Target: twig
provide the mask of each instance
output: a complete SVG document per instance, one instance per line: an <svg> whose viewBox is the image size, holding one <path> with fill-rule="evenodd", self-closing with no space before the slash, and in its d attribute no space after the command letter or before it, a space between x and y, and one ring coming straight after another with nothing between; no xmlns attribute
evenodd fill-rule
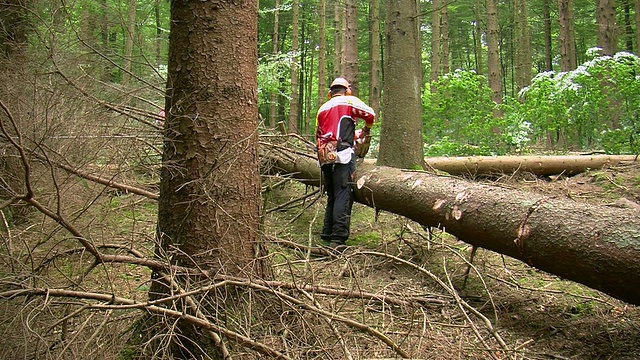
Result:
<svg viewBox="0 0 640 360"><path fill-rule="evenodd" d="M353 356L349 350L349 349L344 338L333 323L331 318L325 318L325 319L334 335L338 338L341 344L346 357L349 360L353 360ZM322 306L318 303L316 299L307 292L303 290L298 288L298 292L299 291L308 299L313 302L313 303L317 308L322 310Z"/></svg>
<svg viewBox="0 0 640 360"><path fill-rule="evenodd" d="M443 281L428 270L422 267L405 260L389 254L371 251L363 251L362 254L366 254L388 258L411 267L425 274L437 283L451 295L461 309L464 308L472 312L476 316L482 320L491 334L502 347L506 349L506 345L505 343L497 332L493 327L491 321L478 311L462 299L460 297L453 287ZM483 338L477 334L481 342ZM466 315L465 311L462 313Z"/></svg>
<svg viewBox="0 0 640 360"><path fill-rule="evenodd" d="M129 299L107 294L61 289L30 288L32 289L11 290L0 293L0 297L33 296L62 297L75 298L100 301L102 303L96 304L88 304L88 308L95 309L116 309L129 308L134 308L143 309L150 313L162 315L181 320L214 332L222 334L242 344L266 355L285 360L294 360L287 356L259 342L255 341L240 334L214 324L206 320L185 313L154 305L150 305Z"/></svg>

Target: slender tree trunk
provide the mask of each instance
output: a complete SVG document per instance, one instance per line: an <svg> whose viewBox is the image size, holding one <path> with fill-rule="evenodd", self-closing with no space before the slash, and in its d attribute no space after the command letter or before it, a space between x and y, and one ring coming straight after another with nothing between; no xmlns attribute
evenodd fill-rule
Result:
<svg viewBox="0 0 640 360"><path fill-rule="evenodd" d="M441 4L441 28L440 28L442 43L441 50L442 74L448 74L450 70L449 45L449 32L448 9L448 1L446 0Z"/></svg>
<svg viewBox="0 0 640 360"><path fill-rule="evenodd" d="M160 15L160 0L155 0L154 5L155 25L156 29L155 50L155 55L156 65L162 64L162 43L163 45L162 36L162 27Z"/></svg>
<svg viewBox="0 0 640 360"><path fill-rule="evenodd" d="M431 21L432 27L431 52L431 70L430 79L432 83L431 91L433 92L436 90L433 84L437 81L440 74L440 45L441 37L440 16L441 14L439 10L440 0L432 0L432 17Z"/></svg>
<svg viewBox="0 0 640 360"><path fill-rule="evenodd" d="M345 0L344 26L342 49L342 61L344 68L344 75L350 83L354 95L358 95L358 43L357 32L358 28L357 5L356 0Z"/></svg>
<svg viewBox="0 0 640 360"><path fill-rule="evenodd" d="M380 113L381 89L382 68L381 61L380 25L380 0L370 0L369 18L370 34L369 38L370 44L370 63L369 96L369 104L378 115Z"/></svg>
<svg viewBox="0 0 640 360"><path fill-rule="evenodd" d="M102 52L106 54L109 50L109 36L108 15L107 13L108 9L107 0L100 0L100 8L101 12L100 17L100 31L102 43ZM107 64L102 70L100 77L102 81L107 82L111 82L111 64Z"/></svg>
<svg viewBox="0 0 640 360"><path fill-rule="evenodd" d="M545 64L545 70L552 71L553 69L552 50L553 52L552 45L551 22L550 10L549 5L549 0L543 0L543 17L544 29L545 51L545 58L544 56Z"/></svg>
<svg viewBox="0 0 640 360"><path fill-rule="evenodd" d="M516 79L517 91L529 85L532 77L532 68L531 45L527 13L526 0L514 0L514 20L516 44Z"/></svg>
<svg viewBox="0 0 640 360"><path fill-rule="evenodd" d="M334 29L334 69L333 73L334 77L344 76L344 67L342 63L342 37L343 29L342 18L343 8L340 0L334 0L334 23L333 21Z"/></svg>
<svg viewBox="0 0 640 360"><path fill-rule="evenodd" d="M306 121L304 109L305 97L306 99L305 88L305 80L307 75L311 73L307 68L308 47L307 44L307 33L306 35L307 27L305 21L300 21L300 38L304 40L299 42L300 52L298 78L298 113L297 117L299 134L303 135L307 134Z"/></svg>
<svg viewBox="0 0 640 360"><path fill-rule="evenodd" d="M627 52L633 52L633 40L634 36L633 29L631 21L631 8L632 4L631 0L624 0L624 26L625 48Z"/></svg>
<svg viewBox="0 0 640 360"><path fill-rule="evenodd" d="M135 35L135 27L137 4L137 0L129 0L128 16L127 20L125 38L123 72L121 84L127 85L131 76L131 67L133 55L133 47Z"/></svg>
<svg viewBox="0 0 640 360"><path fill-rule="evenodd" d="M523 77L521 72L523 67L523 57L522 50L524 46L522 36L521 38L522 20L520 14L520 9L521 3L525 0L513 0L512 8L513 12L513 18L512 43L514 50L512 54L513 58L511 69L515 74L513 83L517 90L521 89L523 85L522 86Z"/></svg>
<svg viewBox="0 0 640 360"><path fill-rule="evenodd" d="M402 168L422 168L423 162L421 108L421 96L422 76L420 36L418 29L418 8L416 0L400 0L387 3L385 23L386 53L384 64L385 81L383 86L385 119L381 126L380 147L378 162L384 165Z"/></svg>
<svg viewBox="0 0 640 360"><path fill-rule="evenodd" d="M274 57L278 55L279 31L279 16L280 0L275 0L274 20L273 23L274 28L272 36L272 54ZM277 113L278 95L277 91L273 91L270 96L270 110L269 121L270 127L275 128L277 121Z"/></svg>
<svg viewBox="0 0 640 360"><path fill-rule="evenodd" d="M561 71L566 72L576 69L577 65L575 49L575 38L573 12L573 0L558 0L558 14L560 30L559 33L560 51L561 59Z"/></svg>
<svg viewBox="0 0 640 360"><path fill-rule="evenodd" d="M314 124L311 123L311 113L312 87L313 83L312 79L315 75L314 70L314 62L315 56L314 52L315 46L311 46L307 48L310 53L309 56L309 70L303 73L305 79L304 83L305 87L304 95L305 103L305 128L304 135L312 135L313 129Z"/></svg>
<svg viewBox="0 0 640 360"><path fill-rule="evenodd" d="M326 0L319 0L319 31L318 38L319 36L318 65L318 93L317 106L320 107L326 100L327 89L326 80L326 9Z"/></svg>
<svg viewBox="0 0 640 360"><path fill-rule="evenodd" d="M300 3L299 0L293 0L292 7L292 41L291 50L292 54L291 69L291 73L290 80L291 78L290 99L289 114L288 131L291 133L300 133L297 125L298 121L298 86L299 48L299 7Z"/></svg>
<svg viewBox="0 0 640 360"><path fill-rule="evenodd" d="M597 0L596 14L597 34L597 44L601 49L601 55L614 55L617 51L617 33L615 0Z"/></svg>
<svg viewBox="0 0 640 360"><path fill-rule="evenodd" d="M488 67L488 77L489 85L492 90L492 99L495 104L502 104L502 79L500 57L499 39L498 16L497 0L487 0L487 39L488 55L487 59ZM495 116L501 117L501 112L497 110L493 112Z"/></svg>
<svg viewBox="0 0 640 360"><path fill-rule="evenodd" d="M257 149L257 0L243 2L217 1L172 1L171 6L171 23L166 108L170 110L166 118L163 164L161 174L156 255L170 263L209 272L262 278L268 272L260 255L259 231L261 207ZM210 348L202 334L180 321L177 326L181 335L180 344L171 348L174 358L223 358L218 354L209 352ZM196 275L172 274L172 285L160 274L154 274L150 297L154 299L169 295L179 286L188 291L191 286L198 286L199 279ZM185 312L199 314L209 305L225 307L209 297L197 310L190 306L173 304Z"/></svg>
<svg viewBox="0 0 640 360"><path fill-rule="evenodd" d="M483 55L482 39L482 35L484 31L483 23L481 15L484 13L481 8L482 5L481 0L475 0L475 29L474 44L476 64L476 72L480 75L484 74Z"/></svg>

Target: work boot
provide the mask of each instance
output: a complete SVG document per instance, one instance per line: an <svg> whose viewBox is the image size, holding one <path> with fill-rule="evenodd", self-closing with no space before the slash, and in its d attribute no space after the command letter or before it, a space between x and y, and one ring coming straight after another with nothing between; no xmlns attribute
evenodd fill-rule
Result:
<svg viewBox="0 0 640 360"><path fill-rule="evenodd" d="M341 254L347 247L347 246L344 241L345 240L336 239L332 239L328 247L334 251L335 253L339 253Z"/></svg>

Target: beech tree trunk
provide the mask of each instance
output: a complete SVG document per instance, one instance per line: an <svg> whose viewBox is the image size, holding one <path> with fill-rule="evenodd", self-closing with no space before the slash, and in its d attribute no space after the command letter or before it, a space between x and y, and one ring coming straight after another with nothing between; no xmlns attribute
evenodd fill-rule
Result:
<svg viewBox="0 0 640 360"><path fill-rule="evenodd" d="M635 305L640 305L640 235L640 217L637 210L577 203L568 199L552 198L540 195L419 172L363 164L359 164L356 173L355 200L363 204L404 216L425 226L438 227L470 244L513 257L539 269L588 286ZM273 162L282 170L300 178L319 180L320 174L313 157L280 157Z"/></svg>

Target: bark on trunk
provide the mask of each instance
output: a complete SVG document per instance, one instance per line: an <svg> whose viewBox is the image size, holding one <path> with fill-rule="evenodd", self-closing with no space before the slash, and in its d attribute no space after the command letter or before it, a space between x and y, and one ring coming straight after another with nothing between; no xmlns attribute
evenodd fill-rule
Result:
<svg viewBox="0 0 640 360"><path fill-rule="evenodd" d="M359 94L358 63L358 23L357 2L354 0L346 0L344 3L343 25L342 52L342 56L341 60L343 69L343 75L350 83L353 95L358 96Z"/></svg>
<svg viewBox="0 0 640 360"><path fill-rule="evenodd" d="M573 12L573 0L558 0L558 7L559 31L559 41L561 61L561 71L570 71L576 69L577 63L575 51L575 38Z"/></svg>
<svg viewBox="0 0 640 360"><path fill-rule="evenodd" d="M632 304L640 304L640 234L640 217L636 210L583 204L566 199L551 198L531 193L491 186L419 172L360 164L356 172L356 201L369 206L404 216L425 226L438 227L468 243L519 259L536 268L585 285ZM276 162L283 171L296 172L298 177L319 179L319 171L313 159L302 157L280 157Z"/></svg>
<svg viewBox="0 0 640 360"><path fill-rule="evenodd" d="M378 160L380 164L402 168L423 168L423 156L421 108L422 67L421 63L419 23L417 3L413 0L402 0L404 1L388 2L386 7L385 30L385 52L383 69L385 80L383 86L383 104L384 120L381 124Z"/></svg>

